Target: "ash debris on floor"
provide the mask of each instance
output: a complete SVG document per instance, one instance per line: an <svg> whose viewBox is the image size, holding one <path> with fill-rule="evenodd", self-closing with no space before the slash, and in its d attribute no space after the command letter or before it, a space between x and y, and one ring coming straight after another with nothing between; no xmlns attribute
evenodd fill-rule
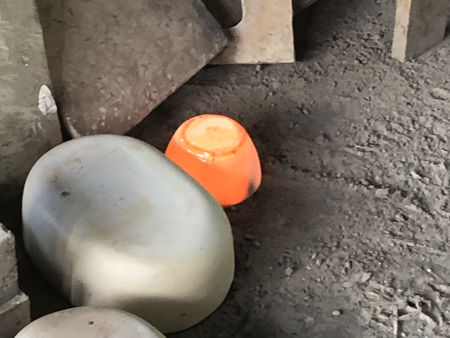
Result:
<svg viewBox="0 0 450 338"><path fill-rule="evenodd" d="M224 305L207 320L194 328L170 337L450 337L450 265L449 242L450 227L449 150L450 120L450 42L448 38L436 48L413 61L401 64L389 56L395 8L395 1L348 0L344 1L319 1L308 12L310 22L306 30L296 33L307 35L307 45L301 62L287 65L207 67L175 94L131 133L163 150L173 132L182 121L197 114L216 112L226 114L238 120L249 130L260 152L264 174L262 188L248 202L227 210L236 239L237 273L233 287Z"/></svg>

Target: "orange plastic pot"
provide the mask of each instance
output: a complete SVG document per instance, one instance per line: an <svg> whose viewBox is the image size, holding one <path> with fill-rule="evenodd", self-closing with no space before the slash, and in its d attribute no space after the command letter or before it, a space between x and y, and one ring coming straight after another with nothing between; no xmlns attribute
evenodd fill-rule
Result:
<svg viewBox="0 0 450 338"><path fill-rule="evenodd" d="M261 167L257 151L250 137L244 128L236 121L226 116L209 114L197 116L183 123L178 129L172 138L166 151L166 155L199 182L209 193L215 197L222 206L231 206L242 202L255 192L261 184Z"/></svg>

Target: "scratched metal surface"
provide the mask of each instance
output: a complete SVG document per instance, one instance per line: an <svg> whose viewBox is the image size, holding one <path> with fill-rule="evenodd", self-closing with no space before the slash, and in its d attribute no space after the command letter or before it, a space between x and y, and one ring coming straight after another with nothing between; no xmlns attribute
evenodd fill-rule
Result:
<svg viewBox="0 0 450 338"><path fill-rule="evenodd" d="M33 0L2 0L0 4L0 201L20 193L21 187L28 172L36 160L43 154L61 141L61 136L58 118L56 113L41 112L38 107L38 94L42 85L50 86L50 82L41 27Z"/></svg>
<svg viewBox="0 0 450 338"><path fill-rule="evenodd" d="M69 0L65 1L39 0L38 5L45 36L51 74L56 90L56 96L59 101L65 125L71 135L75 137L86 135L107 133L124 134L138 123L180 86L196 73L224 48L227 41L221 28L200 0L139 0L135 1L101 0Z"/></svg>

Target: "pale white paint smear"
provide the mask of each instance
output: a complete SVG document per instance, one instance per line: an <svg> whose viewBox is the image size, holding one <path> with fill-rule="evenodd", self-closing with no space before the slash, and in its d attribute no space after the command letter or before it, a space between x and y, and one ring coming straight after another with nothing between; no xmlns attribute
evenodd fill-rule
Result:
<svg viewBox="0 0 450 338"><path fill-rule="evenodd" d="M57 112L57 107L54 99L50 90L46 85L42 85L39 92L38 98L38 102L39 110L45 115L49 114L53 114Z"/></svg>

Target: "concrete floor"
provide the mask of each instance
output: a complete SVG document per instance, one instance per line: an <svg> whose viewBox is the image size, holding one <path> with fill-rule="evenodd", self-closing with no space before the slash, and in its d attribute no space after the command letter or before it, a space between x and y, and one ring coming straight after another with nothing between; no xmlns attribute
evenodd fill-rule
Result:
<svg viewBox="0 0 450 338"><path fill-rule="evenodd" d="M449 171L450 101L450 39L412 62L402 64L389 57L395 8L395 1L348 0L344 1L319 1L308 12L306 25L297 24L297 35L308 36L302 51L302 62L285 65L210 67L200 73L144 121L132 134L163 150L176 127L184 120L196 114L215 112L232 116L248 128L260 152L264 175L262 188L252 199L228 211L235 235L237 258L236 280L227 301L215 314L197 327L173 337L450 337L450 260L449 247L450 223ZM420 308L422 312L406 317L401 316Z"/></svg>
<svg viewBox="0 0 450 338"><path fill-rule="evenodd" d="M306 37L306 46L300 46L302 62L284 65L207 67L148 117L131 134L163 150L177 126L191 116L204 113L224 113L237 119L249 130L260 152L264 174L262 187L250 200L227 211L234 230L237 261L236 278L227 300L212 316L194 328L169 337L253 337L257 338L288 337L450 337L450 191L449 182L450 160L450 39L414 61L402 64L389 57L394 15L394 0L321 0L312 7L304 18L309 24L297 24L297 35ZM19 252L22 288L31 296L33 313L35 317L67 306L30 265L23 254Z"/></svg>

